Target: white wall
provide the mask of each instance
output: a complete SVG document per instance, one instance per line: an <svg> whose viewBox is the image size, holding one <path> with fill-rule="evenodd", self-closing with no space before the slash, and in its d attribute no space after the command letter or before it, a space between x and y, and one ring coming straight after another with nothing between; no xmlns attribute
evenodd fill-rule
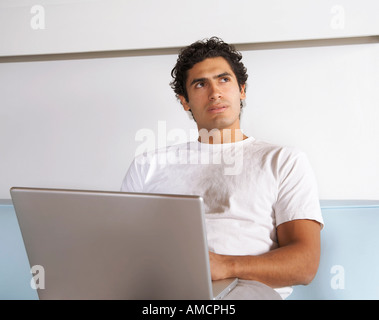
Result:
<svg viewBox="0 0 379 320"><path fill-rule="evenodd" d="M217 34L227 42L240 43L272 42L279 41L354 37L379 34L379 21L377 17L379 9L379 2L375 0L271 0L267 1L251 0L99 0L0 0L0 56L119 50L180 47L199 39Z"/></svg>
<svg viewBox="0 0 379 320"><path fill-rule="evenodd" d="M144 141L136 141L136 133L143 129L149 129L155 132L156 146L166 143L165 137L175 128L183 128L187 139L196 127L181 108L169 86L170 72L176 61L176 49L151 50L90 53L86 54L14 58L0 57L0 198L10 198L9 188L13 186L29 186L118 190L135 151ZM274 42L240 45L249 74L246 108L242 117L242 125L248 135L275 143L298 146L307 153L315 171L319 183L320 197L324 199L379 199L379 193L379 90L379 37L363 37L345 41L338 40ZM360 34L365 27L374 36L377 25L368 19L360 28L359 20L371 16L376 3L367 0L358 7L351 1L344 1L346 12L346 27L339 36ZM17 51L21 47L31 49L39 46L18 46L17 39L25 37L27 33L13 37L1 27L0 39L12 39L12 44L0 41L0 55L6 56L12 49L14 55L32 53ZM301 33L311 39L314 26L299 32L297 24L288 23L288 40L294 40ZM305 20L304 7L287 7L272 1L273 7L302 18L295 23ZM17 3L23 11L30 30L29 0ZM284 30L262 32L267 41L274 41ZM326 0L318 3L327 9L327 24L330 29L330 9L335 2ZM240 43L247 42L236 34L227 34L227 28L221 27L221 31L226 37ZM217 20L222 24L242 23L234 13L229 20ZM9 24L22 33L17 23L11 21L12 15L6 15L0 9L0 16L6 16ZM192 37L174 37L171 44L193 41ZM6 1L1 9L13 10L17 2ZM218 30L211 22L207 22L204 34ZM271 12L262 14L272 22L281 17ZM74 6L74 1L56 1L54 6L65 3ZM143 41L154 44L155 38L144 36ZM165 125L167 135L158 130L158 125ZM84 3L105 4L101 1L80 1ZM158 8L155 17L167 12ZM54 34L55 44L60 42L59 34ZM350 13L353 6L356 10L353 19ZM84 49L70 47L70 52ZM224 0L224 9L231 6ZM168 144L179 142L169 139ZM64 18L63 13L57 17Z"/></svg>
<svg viewBox="0 0 379 320"><path fill-rule="evenodd" d="M244 53L247 64L252 76L249 82L248 101L249 106L246 110L243 123L253 135L277 143L295 145L307 152L318 178L321 197L325 199L360 199L379 198L379 62L379 43L372 44L253 51Z"/></svg>
<svg viewBox="0 0 379 320"><path fill-rule="evenodd" d="M183 128L189 134L195 125L181 108L169 86L171 69L176 62L176 54L161 55L84 59L0 63L0 94L1 98L0 119L0 198L9 198L9 188L16 185L21 186L60 187L118 190L123 177L136 150L144 142L135 140L136 133L143 128L155 131L156 145L165 139L158 135L158 120L167 121L167 132L175 128ZM244 60L249 72L247 105L244 112L242 124L247 134L272 142L297 146L307 152L316 173L322 198L369 199L378 199L379 181L379 125L379 96L377 88L379 81L379 43L350 45L258 50L243 50Z"/></svg>

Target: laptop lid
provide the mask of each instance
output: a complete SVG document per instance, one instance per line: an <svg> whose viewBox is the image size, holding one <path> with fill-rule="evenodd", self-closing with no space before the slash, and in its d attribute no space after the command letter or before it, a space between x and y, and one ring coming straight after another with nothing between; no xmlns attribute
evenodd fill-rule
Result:
<svg viewBox="0 0 379 320"><path fill-rule="evenodd" d="M203 199L197 196L146 194L77 190L26 188L11 188L11 195L31 268L35 266L42 266L44 271L44 288L37 287L39 299L214 299L210 273L204 214ZM230 289L227 283L219 290L224 296ZM236 280L227 280L235 286Z"/></svg>

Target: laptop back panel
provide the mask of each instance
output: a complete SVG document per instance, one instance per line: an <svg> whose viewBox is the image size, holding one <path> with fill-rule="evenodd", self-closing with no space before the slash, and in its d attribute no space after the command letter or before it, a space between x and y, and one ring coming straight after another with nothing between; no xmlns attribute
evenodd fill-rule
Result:
<svg viewBox="0 0 379 320"><path fill-rule="evenodd" d="M159 195L109 192L48 189L12 188L11 194L31 267L41 265L44 269L45 289L38 289L39 299L213 299L212 293L202 198L193 196Z"/></svg>

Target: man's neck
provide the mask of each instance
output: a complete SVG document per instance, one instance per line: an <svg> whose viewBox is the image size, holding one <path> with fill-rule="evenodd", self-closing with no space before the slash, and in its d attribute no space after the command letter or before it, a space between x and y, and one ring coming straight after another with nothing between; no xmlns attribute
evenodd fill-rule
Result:
<svg viewBox="0 0 379 320"><path fill-rule="evenodd" d="M238 128L239 129L213 129L209 131L206 129L200 129L199 132L199 136L198 141L202 143L214 144L233 143L238 142L244 140L248 138L247 136L243 134L242 130Z"/></svg>

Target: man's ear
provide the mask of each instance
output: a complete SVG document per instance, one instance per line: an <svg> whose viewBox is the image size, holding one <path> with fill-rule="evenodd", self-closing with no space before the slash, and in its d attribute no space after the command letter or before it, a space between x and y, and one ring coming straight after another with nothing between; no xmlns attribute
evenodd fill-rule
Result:
<svg viewBox="0 0 379 320"><path fill-rule="evenodd" d="M190 109L189 104L185 98L184 96L180 95L179 94L179 98L182 105L185 111L189 111Z"/></svg>
<svg viewBox="0 0 379 320"><path fill-rule="evenodd" d="M240 89L240 100L245 100L246 98L246 84L245 84L241 86Z"/></svg>

